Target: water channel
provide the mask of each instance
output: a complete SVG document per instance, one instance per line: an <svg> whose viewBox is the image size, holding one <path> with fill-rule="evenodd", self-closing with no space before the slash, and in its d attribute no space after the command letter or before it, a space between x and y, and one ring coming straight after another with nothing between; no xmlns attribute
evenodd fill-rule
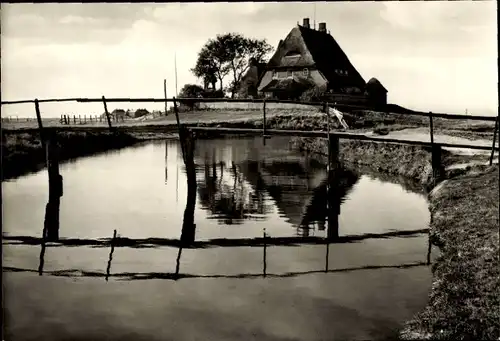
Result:
<svg viewBox="0 0 500 341"><path fill-rule="evenodd" d="M233 138L197 141L194 160L196 167L196 193L188 199L187 177L179 143L175 140L159 141L62 163L60 168L64 188L57 212L59 221L54 240L44 243L42 238L48 195L47 171L42 171L2 183L3 199L3 257L6 336L8 340L49 339L177 340L210 339L307 340L388 339L395 337L402 324L425 306L431 285L431 271L428 262L428 236L423 230L428 228L430 216L425 195L400 181L354 168L343 167L335 179L334 203L338 228L337 242L325 243L330 232L325 204L327 177L325 166L312 156L290 150L287 137L275 137L263 143L262 138ZM114 231L125 242L115 247L108 246ZM194 223L188 231L182 228L187 211ZM192 244L179 248L181 236Z"/></svg>

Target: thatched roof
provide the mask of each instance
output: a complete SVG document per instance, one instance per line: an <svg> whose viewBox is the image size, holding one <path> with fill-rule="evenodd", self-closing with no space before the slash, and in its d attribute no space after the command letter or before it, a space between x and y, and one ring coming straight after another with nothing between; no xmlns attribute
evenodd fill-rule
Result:
<svg viewBox="0 0 500 341"><path fill-rule="evenodd" d="M372 78L367 82L366 87L368 89L380 89L386 92L388 92L388 90L383 86L379 80L375 78Z"/></svg>
<svg viewBox="0 0 500 341"><path fill-rule="evenodd" d="M296 26L289 34L285 40L280 46L267 65L268 69L287 67L311 67L315 66L325 77L329 83L339 87L348 86L355 86L363 88L366 84L363 78L350 62L347 56L333 37L328 33L301 26ZM283 58L288 51L296 49L301 50L302 43L308 51L310 56L306 53L301 53L300 57L294 58ZM339 75L336 70L347 70L348 75Z"/></svg>

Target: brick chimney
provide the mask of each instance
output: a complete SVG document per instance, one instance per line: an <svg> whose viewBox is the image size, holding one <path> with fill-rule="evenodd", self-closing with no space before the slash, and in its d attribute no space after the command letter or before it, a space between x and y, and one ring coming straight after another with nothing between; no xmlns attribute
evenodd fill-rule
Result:
<svg viewBox="0 0 500 341"><path fill-rule="evenodd" d="M306 28L310 28L310 25L309 18L304 18L303 20L303 24L302 26Z"/></svg>
<svg viewBox="0 0 500 341"><path fill-rule="evenodd" d="M327 33L326 27L326 23L322 22L324 23L319 23L319 28L317 29L321 32Z"/></svg>

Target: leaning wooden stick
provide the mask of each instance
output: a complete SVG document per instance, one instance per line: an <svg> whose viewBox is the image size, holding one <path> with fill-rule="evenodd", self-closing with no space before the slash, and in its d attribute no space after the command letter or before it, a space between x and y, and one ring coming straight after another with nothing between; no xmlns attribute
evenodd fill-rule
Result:
<svg viewBox="0 0 500 341"><path fill-rule="evenodd" d="M115 242L117 235L117 231L115 228L113 235L113 237L111 241L111 250L109 256L107 267L105 280L108 281L108 279L110 275L111 264L113 256L114 250Z"/></svg>

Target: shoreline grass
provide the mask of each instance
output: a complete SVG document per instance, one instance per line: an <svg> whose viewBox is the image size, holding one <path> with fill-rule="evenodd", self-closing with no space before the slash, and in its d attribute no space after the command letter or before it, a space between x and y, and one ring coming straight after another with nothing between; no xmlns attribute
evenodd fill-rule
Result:
<svg viewBox="0 0 500 341"><path fill-rule="evenodd" d="M441 255L433 266L433 286L427 307L406 325L400 336L405 340L427 339L448 340L498 340L500 336L500 288L499 235L499 167L496 165L483 171L469 173L446 181L434 189L429 196L432 219L430 230L431 241L441 249Z"/></svg>
<svg viewBox="0 0 500 341"><path fill-rule="evenodd" d="M9 133L2 130L2 181L12 179L22 175L38 171L42 169L46 166L45 153L42 149L40 138L38 132L34 134L30 132ZM108 131L93 132L89 131L66 131L57 133L57 138L58 142L62 147L60 151L60 161L64 161L105 151L120 149L129 146L142 141L129 134L121 132L111 133Z"/></svg>

